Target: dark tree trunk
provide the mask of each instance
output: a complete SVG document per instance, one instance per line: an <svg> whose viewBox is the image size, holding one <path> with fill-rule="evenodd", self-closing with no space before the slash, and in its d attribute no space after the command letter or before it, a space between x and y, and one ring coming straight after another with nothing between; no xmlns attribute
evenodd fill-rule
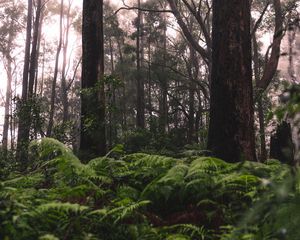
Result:
<svg viewBox="0 0 300 240"><path fill-rule="evenodd" d="M96 0L83 0L83 14L82 37L83 50L82 61L82 90L84 90L81 96L81 130L80 151L84 154L88 154L84 157L88 158L101 155L105 155L106 151L106 136L105 113L105 106L104 83L103 79L104 75L104 48L103 25L103 0L100 1Z"/></svg>
<svg viewBox="0 0 300 240"><path fill-rule="evenodd" d="M22 94L20 106L18 129L16 159L21 165L20 167L23 171L26 167L27 163L27 151L29 140L29 131L27 131L27 127L28 129L30 124L29 118L30 120L30 111L28 111L27 103L28 99L28 87L30 60L31 37L32 23L32 12L33 4L32 0L28 0L27 24L26 31L25 53L24 62L23 72L22 87Z"/></svg>
<svg viewBox="0 0 300 240"><path fill-rule="evenodd" d="M45 15L43 9L44 11L42 4L44 4L42 0L40 8L41 7L42 8L41 11L39 21L38 31L37 48L37 63L39 60L40 52L42 37L43 27L43 23ZM35 73L34 88L34 95L37 95L38 93L38 81L39 69L37 65Z"/></svg>
<svg viewBox="0 0 300 240"><path fill-rule="evenodd" d="M212 75L211 92L210 123L208 141L208 148L216 156L230 162L237 162L243 160L256 160L255 151L254 128L254 117L251 62L251 46L250 23L250 4L248 0L231 0L225 1L213 0L213 34Z"/></svg>
<svg viewBox="0 0 300 240"><path fill-rule="evenodd" d="M270 158L278 159L279 160L283 163L291 165L295 165L294 156L294 146L292 138L292 132L290 124L284 121L278 126L275 134L271 136L270 153Z"/></svg>
<svg viewBox="0 0 300 240"><path fill-rule="evenodd" d="M127 129L127 117L126 100L125 102L126 96L126 90L125 77L125 73L123 68L121 68L121 78L124 84L123 83L122 92L122 108L122 130L124 133ZM124 39L117 38L117 47L118 45L119 59L122 66L124 62L123 56L121 42L124 43Z"/></svg>
<svg viewBox="0 0 300 240"><path fill-rule="evenodd" d="M195 96L196 90L195 81L197 80L199 73L199 69L198 60L196 55L196 51L190 46L189 48L190 52L190 56L188 64L189 80L189 109L188 125L187 140L189 144L195 142L196 136L196 130L198 130L195 126ZM193 26L191 21L191 23L191 30Z"/></svg>
<svg viewBox="0 0 300 240"><path fill-rule="evenodd" d="M144 129L145 127L145 109L144 94L145 96L144 89L144 83L143 78L141 72L141 39L142 31L141 33L142 28L141 27L142 17L142 13L139 9L138 11L137 26L137 36L136 51L137 71L137 99L137 111L136 122L137 128ZM141 0L138 0L138 7L140 8L141 4Z"/></svg>
<svg viewBox="0 0 300 240"><path fill-rule="evenodd" d="M39 40L38 42L39 34L40 24L42 8L42 0L38 0L37 2L37 6L35 19L33 32L32 47L30 61L29 80L29 84L28 95L29 99L33 97L34 86L36 75L38 60L38 53L39 45L38 47Z"/></svg>
<svg viewBox="0 0 300 240"><path fill-rule="evenodd" d="M152 101L152 95L151 97L152 89L152 80L151 67L152 69L151 63L152 59L151 52L151 38L149 35L148 40L148 84L147 88L148 100L148 110L150 118L153 116ZM151 33L151 28L150 31Z"/></svg>
<svg viewBox="0 0 300 240"><path fill-rule="evenodd" d="M164 134L167 130L168 126L168 97L167 99L168 91L168 77L166 73L166 69L165 66L167 59L167 31L166 18L164 14L163 22L164 26L163 31L163 62L161 71L163 76L160 80L160 88L161 94L160 98L159 115L159 124L160 132Z"/></svg>

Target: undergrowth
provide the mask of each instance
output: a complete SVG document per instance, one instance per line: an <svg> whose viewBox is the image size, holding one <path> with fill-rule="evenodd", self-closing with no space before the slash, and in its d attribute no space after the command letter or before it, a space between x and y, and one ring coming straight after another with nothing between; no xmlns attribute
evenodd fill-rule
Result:
<svg viewBox="0 0 300 240"><path fill-rule="evenodd" d="M87 164L82 164L72 151L56 140L47 138L30 144L29 154L31 163L25 175L12 172L0 185L0 239L11 240L26 240L35 239L46 240L67 239L144 240L227 239L298 239L300 232L298 225L300 218L300 199L298 174L276 160L269 160L266 164L249 162L230 164L219 159L208 157L189 157L180 159L140 153L126 155L117 159L106 157L93 159Z"/></svg>

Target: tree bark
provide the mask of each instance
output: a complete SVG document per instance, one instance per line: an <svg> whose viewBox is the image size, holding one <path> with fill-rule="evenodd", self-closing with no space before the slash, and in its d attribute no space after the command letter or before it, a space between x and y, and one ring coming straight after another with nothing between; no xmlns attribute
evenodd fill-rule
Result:
<svg viewBox="0 0 300 240"><path fill-rule="evenodd" d="M144 129L145 127L145 109L144 94L145 96L144 89L144 83L143 78L141 72L141 27L142 13L139 9L138 11L137 24L137 31L136 48L136 52L137 72L136 76L137 86L137 110L136 108L137 113L136 120L136 124L137 128ZM138 8L142 7L141 6L141 2L142 1L138 0Z"/></svg>
<svg viewBox="0 0 300 240"><path fill-rule="evenodd" d="M255 151L254 128L254 117L253 98L252 81L251 58L250 13L250 4L248 0L231 0L225 1L213 0L213 21L212 44L213 48L212 61L210 121L208 141L208 148L216 156L230 162L237 162L243 160L256 160Z"/></svg>
<svg viewBox="0 0 300 240"><path fill-rule="evenodd" d="M81 130L80 151L84 154L86 154L85 158L89 158L101 155L105 155L106 151L106 134L105 111L104 73L104 47L103 24L103 0L100 1L96 0L83 0L83 9L82 42L83 46L82 69L82 90L86 90L86 93L82 93L81 98Z"/></svg>

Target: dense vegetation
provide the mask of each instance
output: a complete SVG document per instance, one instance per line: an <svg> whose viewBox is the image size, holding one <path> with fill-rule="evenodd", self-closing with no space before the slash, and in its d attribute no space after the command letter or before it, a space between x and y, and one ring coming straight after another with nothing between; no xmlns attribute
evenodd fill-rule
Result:
<svg viewBox="0 0 300 240"><path fill-rule="evenodd" d="M0 238L9 240L28 239L115 239L119 240L124 239L240 239L297 239L299 232L298 224L300 219L298 202L300 197L299 186L299 174L276 160L268 160L265 164L252 162L228 163L216 158L188 155L179 159L163 156L140 153L125 155L119 145L106 156L94 159L83 165L72 151L56 140L47 138L31 143L29 154L31 164L24 175L13 172L0 184Z"/></svg>
<svg viewBox="0 0 300 240"><path fill-rule="evenodd" d="M300 25L299 0L225 0L81 0L8 0L0 2L0 72L6 82L0 89L0 128L1 134L0 157L0 240L101 240L237 240L242 239L255 240L299 240L300 204L299 170L300 150L299 114L300 110L299 63L294 57L300 53Z"/></svg>

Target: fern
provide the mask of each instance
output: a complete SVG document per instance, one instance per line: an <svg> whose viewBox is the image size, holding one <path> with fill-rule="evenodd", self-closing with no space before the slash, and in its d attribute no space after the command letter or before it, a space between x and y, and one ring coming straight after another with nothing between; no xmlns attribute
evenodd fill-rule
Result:
<svg viewBox="0 0 300 240"><path fill-rule="evenodd" d="M167 239L169 238L173 239L172 238L177 235L173 235L170 233L175 232L182 234L178 236L185 237L190 237L190 239L196 239L203 240L205 239L207 235L207 231L205 230L203 226L199 227L191 224L177 224L169 227L165 227L160 231L168 233L166 235L168 236Z"/></svg>
<svg viewBox="0 0 300 240"><path fill-rule="evenodd" d="M126 200L128 201L117 202L116 204L121 206L114 208L110 210L106 209L102 209L93 211L89 214L94 215L98 215L102 216L101 221L106 220L104 219L109 218L113 219L113 223L115 224L125 219L126 218L134 217L138 212L137 211L141 208L150 204L150 203L151 202L146 200L137 202L133 202L128 199Z"/></svg>
<svg viewBox="0 0 300 240"><path fill-rule="evenodd" d="M47 235L40 236L39 239L40 240L60 240L58 238L51 234L45 234Z"/></svg>
<svg viewBox="0 0 300 240"><path fill-rule="evenodd" d="M72 213L77 214L81 214L87 211L89 208L85 206L82 206L78 204L65 203L57 202L53 202L45 204L39 206L36 211L37 211L38 214L43 214L47 212L54 211L62 212L65 213L69 214Z"/></svg>
<svg viewBox="0 0 300 240"><path fill-rule="evenodd" d="M18 240L37 239L88 239L125 240L129 239L150 240L183 239L298 239L299 234L298 225L300 213L299 203L300 199L300 187L299 178L299 173L282 164L276 160L268 160L265 164L249 162L231 164L215 158L191 156L182 160L163 156L144 154L132 154L115 159L108 156L94 159L87 164L82 164L70 149L54 139L47 138L30 143L30 164L25 175L12 172L5 181L0 182L0 239L14 239ZM228 226L222 233L222 225ZM251 209L244 217L244 211Z"/></svg>
<svg viewBox="0 0 300 240"><path fill-rule="evenodd" d="M219 159L206 157L200 157L192 162L190 166L190 168L187 175L187 178L192 178L202 173L216 174L229 167L231 165Z"/></svg>

